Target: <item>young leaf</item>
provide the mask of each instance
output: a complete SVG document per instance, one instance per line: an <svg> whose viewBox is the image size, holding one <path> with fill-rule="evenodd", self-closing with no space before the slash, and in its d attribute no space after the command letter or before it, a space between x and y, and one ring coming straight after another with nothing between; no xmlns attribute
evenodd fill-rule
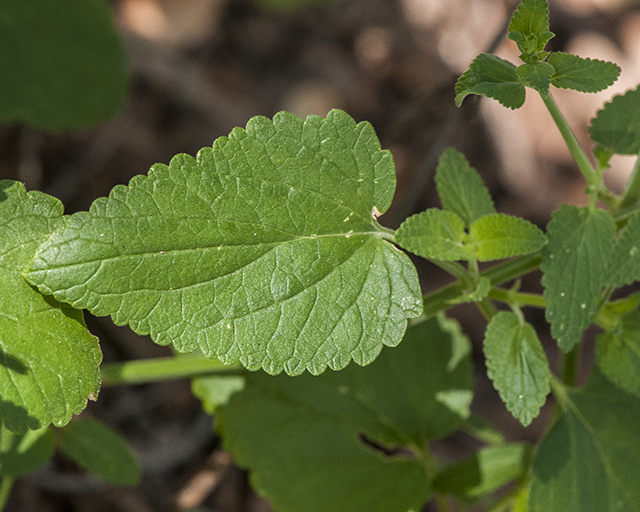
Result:
<svg viewBox="0 0 640 512"><path fill-rule="evenodd" d="M53 455L56 442L55 434L51 428L47 427L37 430L29 430L22 434L16 434L2 426L0 437L0 476L17 476L34 471L47 462Z"/></svg>
<svg viewBox="0 0 640 512"><path fill-rule="evenodd" d="M601 289L607 263L613 247L615 227L611 214L603 210L591 211L588 207L580 208L565 204L555 212L547 230L548 243L542 251L543 257L541 268L543 274L542 283L545 287L544 298L550 303L545 312L547 321L551 323L551 335L558 340L559 347L566 352L572 349L580 339L582 331L589 325L601 294Z"/></svg>
<svg viewBox="0 0 640 512"><path fill-rule="evenodd" d="M526 57L532 57L531 62L546 58L548 54L542 53L547 42L554 37L553 33L549 31L549 14L547 0L523 0L514 14L509 25L507 38L516 42L524 60L529 61Z"/></svg>
<svg viewBox="0 0 640 512"><path fill-rule="evenodd" d="M493 317L486 331L483 347L489 376L509 411L526 427L538 414L550 390L549 382L551 378L548 361L535 331L531 325L518 318L514 313L503 311Z"/></svg>
<svg viewBox="0 0 640 512"><path fill-rule="evenodd" d="M490 54L480 54L474 60L467 71L458 79L455 88L456 93L455 104L459 107L464 99L469 94L475 94L482 95L499 101L502 105L511 109L516 109L522 106L525 100L525 87L520 81L516 73L516 66L507 61Z"/></svg>
<svg viewBox="0 0 640 512"><path fill-rule="evenodd" d="M605 89L612 85L617 79L620 73L620 69L615 63L594 59L582 58L576 55L560 52L554 52L549 57L548 62L555 70L551 80L552 85L558 88L570 89L583 92L594 93Z"/></svg>
<svg viewBox="0 0 640 512"><path fill-rule="evenodd" d="M516 69L516 73L523 83L539 92L540 94L547 95L549 92L549 86L552 80L552 76L555 70L548 62L535 62L533 63L526 63L521 65Z"/></svg>
<svg viewBox="0 0 640 512"><path fill-rule="evenodd" d="M617 511L634 512L640 509L640 438L637 433L640 422L640 398L624 392L608 381L595 368L582 390L566 390L565 413L546 435L540 446L533 464L533 478L530 495L530 510L549 512Z"/></svg>
<svg viewBox="0 0 640 512"><path fill-rule="evenodd" d="M443 208L457 214L464 222L465 229L469 227L475 220L486 215L496 213L492 198L482 179L475 169L471 167L463 154L452 148L447 148L440 157L436 171L435 180L438 194Z"/></svg>
<svg viewBox="0 0 640 512"><path fill-rule="evenodd" d="M637 308L620 315L619 325L614 329L597 336L596 357L600 369L607 378L628 392L640 397L640 312Z"/></svg>
<svg viewBox="0 0 640 512"><path fill-rule="evenodd" d="M4 179L0 184L0 304L0 420L9 430L22 433L28 429L38 429L51 423L59 426L67 423L73 414L83 410L89 397L97 395L100 384L99 367L102 357L97 341L86 329L81 312L44 297L27 284L20 272L29 265L38 245L47 238L52 230L61 225L62 205L57 199L39 192L27 192L22 184Z"/></svg>
<svg viewBox="0 0 640 512"><path fill-rule="evenodd" d="M136 176L128 186L116 186L108 197L96 200L89 211L70 216L40 247L27 278L42 291L98 315L111 315L116 324L129 324L137 333L149 333L159 345L173 344L180 353L200 349L208 357L276 374L284 370L291 375L343 368L353 359L362 366L374 360L384 345L393 346L401 341L408 318L419 316L423 305L416 269L407 256L384 239L390 237L374 218L388 209L395 189L395 173L391 153L382 151L372 126L365 122L357 124L345 113L334 109L325 119L311 115L306 121L282 111L271 120L258 116L249 121L246 130L239 128L198 153L197 160L187 155L177 155L169 165L156 164L146 176Z"/></svg>
<svg viewBox="0 0 640 512"><path fill-rule="evenodd" d="M111 484L124 486L137 485L141 477L141 470L134 454L129 447L125 439L103 423L93 418L83 418L73 421L61 430L62 435L60 448L62 452L92 474Z"/></svg>
<svg viewBox="0 0 640 512"><path fill-rule="evenodd" d="M296 378L272 377L259 373L248 374L245 389L233 395L228 403L219 409L218 423L226 448L232 452L239 464L250 469L252 482L258 493L270 500L275 510L283 512L313 511L342 512L346 510L376 512L403 512L420 509L430 494L430 484L422 457L426 441L444 436L453 431L467 414L472 394L472 379L469 341L463 338L456 323L439 317L411 327L399 347L385 350L375 362L363 368L352 365L340 372L327 372L316 378L305 375Z"/></svg>
<svg viewBox="0 0 640 512"><path fill-rule="evenodd" d="M104 120L111 116L124 105L127 93L128 83L124 45L116 29L110 7L102 0L48 0L44 3L19 0L4 0L0 5L0 17L2 28L0 32L0 96L0 122L23 122L49 130L80 129Z"/></svg>
<svg viewBox="0 0 640 512"><path fill-rule="evenodd" d="M622 235L616 242L608 264L605 282L608 286L618 287L630 284L636 281L640 280L640 213L634 213L629 219Z"/></svg>
<svg viewBox="0 0 640 512"><path fill-rule="evenodd" d="M539 228L524 219L504 214L487 215L477 220L471 225L470 232L477 259L481 261L487 261L506 258L522 254L532 253L541 249L547 242L545 235Z"/></svg>
<svg viewBox="0 0 640 512"><path fill-rule="evenodd" d="M626 155L637 155L640 151L640 87L621 95L617 95L600 110L592 121L589 130L590 136L600 147L604 148L610 153Z"/></svg>
<svg viewBox="0 0 640 512"><path fill-rule="evenodd" d="M466 259L473 254L466 250L463 241L465 237L463 220L453 212L432 208L406 219L396 232L394 240L397 244L409 251L425 258L433 258L448 261Z"/></svg>

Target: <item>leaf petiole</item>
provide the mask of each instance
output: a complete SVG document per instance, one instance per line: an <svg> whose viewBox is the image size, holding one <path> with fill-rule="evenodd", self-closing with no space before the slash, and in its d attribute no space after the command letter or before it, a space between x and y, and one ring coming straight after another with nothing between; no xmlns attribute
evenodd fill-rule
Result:
<svg viewBox="0 0 640 512"><path fill-rule="evenodd" d="M492 299L512 305L521 306L529 306L543 309L547 307L548 303L541 294L525 293L515 292L515 291L498 288L494 288L489 292L488 297Z"/></svg>

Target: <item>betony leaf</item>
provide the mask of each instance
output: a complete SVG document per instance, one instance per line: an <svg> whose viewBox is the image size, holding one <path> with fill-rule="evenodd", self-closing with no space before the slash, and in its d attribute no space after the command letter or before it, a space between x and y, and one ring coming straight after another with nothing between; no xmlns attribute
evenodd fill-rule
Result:
<svg viewBox="0 0 640 512"><path fill-rule="evenodd" d="M496 100L504 106L512 109L516 109L522 106L525 100L525 87L520 81L516 73L516 66L505 60L490 54L480 54L474 60L467 71L458 79L455 88L456 93L455 104L459 107L466 96L470 94L482 95Z"/></svg>
<svg viewBox="0 0 640 512"><path fill-rule="evenodd" d="M496 212L491 196L482 179L475 169L471 167L463 154L452 148L447 148L440 157L436 171L435 180L438 194L444 209L456 213L464 222L466 229L479 218Z"/></svg>
<svg viewBox="0 0 640 512"><path fill-rule="evenodd" d="M534 62L546 58L547 53L542 53L547 42L554 37L553 33L549 31L549 14L548 5L546 0L522 0L518 8L512 18L509 25L507 38L514 41L517 45L522 54L521 58L528 62Z"/></svg>
<svg viewBox="0 0 640 512"><path fill-rule="evenodd" d="M532 63L526 63L521 65L516 69L516 73L523 83L544 95L548 94L552 76L555 70L549 63L543 62L536 62Z"/></svg>
<svg viewBox="0 0 640 512"><path fill-rule="evenodd" d="M554 52L549 57L548 62L555 70L551 79L552 86L584 92L594 93L605 89L612 85L617 79L620 73L620 69L615 63L594 59L582 58L576 55L560 52Z"/></svg>
<svg viewBox="0 0 640 512"><path fill-rule="evenodd" d="M608 264L605 282L608 286L619 287L640 280L640 213L637 212L630 217L621 236L616 242Z"/></svg>
<svg viewBox="0 0 640 512"><path fill-rule="evenodd" d="M605 149L610 153L626 155L637 155L640 151L640 87L621 95L617 95L600 110L592 120L589 132L592 139L601 147Z"/></svg>
<svg viewBox="0 0 640 512"><path fill-rule="evenodd" d="M81 312L43 296L26 283L21 274L22 270L29 265L38 245L49 236L50 232L61 225L63 209L59 200L39 192L27 192L22 184L4 179L0 184L0 314L0 419L7 428L15 432L23 432L28 429L38 429L52 423L59 426L66 424L74 413L79 413L85 408L87 399L96 396L100 385L99 366L102 356L96 339L86 329Z"/></svg>
<svg viewBox="0 0 640 512"><path fill-rule="evenodd" d="M237 128L196 156L177 155L168 166L157 163L146 176L135 176L128 186L116 186L108 197L96 200L89 211L73 215L41 245L27 278L42 291L98 315L110 315L116 324L129 324L137 333L150 333L155 342L188 353L199 347L208 358L217 357L228 365L239 361L248 368L295 375L307 370L315 374L345 367L352 359L362 366L374 360L384 345L395 346L401 341L408 318L419 316L423 306L416 269L407 256L387 241L391 235L374 220L389 207L395 188L395 172L391 153L382 150L370 123L356 123L345 113L334 109L325 119L312 115L304 121L290 113L278 113L273 120L258 116L250 120L246 129Z"/></svg>
<svg viewBox="0 0 640 512"><path fill-rule="evenodd" d="M497 214L481 217L472 224L469 231L474 245L476 258L481 261L487 261L512 257L517 255L530 253L540 250L547 242L545 235L539 228L524 219L504 214Z"/></svg>
<svg viewBox="0 0 640 512"><path fill-rule="evenodd" d="M410 327L400 347L384 350L375 363L363 368L352 365L340 372L328 371L318 377L304 375L295 378L271 377L259 372L247 375L246 386L218 410L218 428L223 436L225 449L231 451L240 465L249 468L253 485L259 494L269 499L274 509L283 512L342 512L346 511L403 512L420 509L430 496L430 484L423 457L426 441L447 435L457 427L468 414L473 382L470 357L470 345L455 322L438 317Z"/></svg>
<svg viewBox="0 0 640 512"><path fill-rule="evenodd" d="M551 324L551 335L558 340L559 347L566 352L572 349L580 339L582 331L588 327L600 297L607 263L613 247L615 227L611 214L603 210L592 210L586 207L582 208L564 204L555 212L547 230L548 244L543 248L541 268L543 274L542 283L545 287L544 297L549 303L545 313L547 321Z"/></svg>
<svg viewBox="0 0 640 512"><path fill-rule="evenodd" d="M549 383L551 376L547 359L540 342L533 327L511 312L502 311L493 317L487 328L483 345L489 377L498 391L508 410L526 427L538 414L550 390Z"/></svg>
<svg viewBox="0 0 640 512"><path fill-rule="evenodd" d="M425 258L431 258L450 261L466 259L473 254L466 250L463 242L465 237L464 222L457 214L449 211L432 208L408 218L401 225L395 234L394 241L402 247L411 252Z"/></svg>
<svg viewBox="0 0 640 512"><path fill-rule="evenodd" d="M534 511L557 512L611 511L636 512L640 509L640 438L637 433L640 422L640 398L622 391L602 376L595 366L583 390L568 390L564 393L565 413L546 435L542 441L533 464L533 477L530 494L530 509Z"/></svg>

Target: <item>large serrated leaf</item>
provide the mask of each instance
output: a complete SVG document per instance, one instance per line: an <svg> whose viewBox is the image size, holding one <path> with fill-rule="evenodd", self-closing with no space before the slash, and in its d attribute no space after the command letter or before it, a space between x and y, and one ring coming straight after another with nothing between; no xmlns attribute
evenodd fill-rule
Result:
<svg viewBox="0 0 640 512"><path fill-rule="evenodd" d="M110 9L103 0L48 0L44 2L17 0L4 0L0 4L0 115L1 122L23 122L50 130L79 129L104 120L114 114L125 102L127 91L127 75L124 45L116 30Z"/></svg>
<svg viewBox="0 0 640 512"><path fill-rule="evenodd" d="M539 228L524 219L504 214L496 214L482 217L474 222L470 228L470 234L474 244L476 258L481 261L488 261L507 258L514 256L535 252L541 249L547 242L545 235Z"/></svg>
<svg viewBox="0 0 640 512"><path fill-rule="evenodd" d="M550 303L545 312L547 321L551 323L551 333L563 351L570 351L580 339L582 331L589 325L601 294L602 285L605 278L605 270L613 246L615 227L611 214L603 210L592 210L564 204L554 214L547 231L548 244L544 247L541 268L543 272L542 283L545 287L544 298Z"/></svg>
<svg viewBox="0 0 640 512"><path fill-rule="evenodd" d="M552 86L584 92L593 93L606 89L616 81L620 73L620 69L615 63L594 59L582 58L576 55L560 52L554 52L549 56L548 63L554 67L555 71L551 79Z"/></svg>
<svg viewBox="0 0 640 512"><path fill-rule="evenodd" d="M246 130L237 128L198 153L197 160L185 154L173 158L169 166L156 164L147 175L134 177L128 186L116 186L108 197L95 201L89 212L75 214L42 245L27 276L42 291L98 315L111 315L116 324L129 324L137 333L149 333L156 342L187 353L199 347L207 357L217 357L229 365L239 361L249 369L263 368L270 373L300 374L306 369L315 374L345 367L351 359L364 366L375 359L383 345L394 346L401 341L408 318L419 316L423 305L416 270L407 256L387 241L391 237L374 219L389 207L396 186L392 154L382 151L372 126L365 122L357 124L345 113L334 109L326 119L312 115L305 121L287 112L278 113L273 120L258 116L249 121Z"/></svg>
<svg viewBox="0 0 640 512"><path fill-rule="evenodd" d="M471 64L469 68L458 80L455 87L455 104L459 107L466 96L470 94L482 95L496 100L504 106L513 109L519 108L524 104L526 92L525 87L520 81L516 73L516 66L505 60L490 54L479 54Z"/></svg>
<svg viewBox="0 0 640 512"><path fill-rule="evenodd" d="M22 184L4 179L0 185L0 312L0 419L8 429L17 432L40 428L49 424L62 425L68 422L73 414L83 410L89 397L97 395L100 383L99 366L102 356L96 339L86 329L81 312L41 295L23 279L21 272L25 266L29 265L39 243L48 236L49 232L62 224L62 205L58 200L39 192L27 192Z"/></svg>
<svg viewBox="0 0 640 512"><path fill-rule="evenodd" d="M605 284L615 287L619 287L640 280L640 213L636 213L629 218L622 235L616 242L612 253L608 263Z"/></svg>
<svg viewBox="0 0 640 512"><path fill-rule="evenodd" d="M509 25L507 38L516 42L523 56L532 56L542 52L547 42L554 37L553 33L549 31L549 14L548 5L546 0L523 0L514 14Z"/></svg>
<svg viewBox="0 0 640 512"><path fill-rule="evenodd" d="M567 391L565 413L543 439L533 464L533 477L530 496L530 506L532 511L557 512L613 511L626 512L636 512L640 510L640 437L637 432L640 421L640 398L624 392L608 381L595 368L583 390Z"/></svg>
<svg viewBox="0 0 640 512"><path fill-rule="evenodd" d="M278 512L342 512L347 511L388 512L406 512L420 509L430 494L430 484L421 453L427 440L447 435L467 416L472 394L472 379L469 341L461 336L458 324L442 318L435 318L408 329L404 340L397 349L386 349L375 362L364 368L351 366L340 372L327 372L317 378L305 375L291 379L284 376L270 377L258 372L248 375L245 388L231 396L230 401L219 409L218 427L223 436L225 448L232 452L239 464L250 469L252 482L258 493L268 498Z"/></svg>
<svg viewBox="0 0 640 512"><path fill-rule="evenodd" d="M466 229L479 218L496 212L491 196L482 179L475 169L471 167L463 154L452 148L447 148L440 157L436 171L435 180L438 194L443 208L457 214L464 222Z"/></svg>
<svg viewBox="0 0 640 512"><path fill-rule="evenodd" d="M592 121L589 130L591 138L601 147L612 153L626 155L637 155L640 151L640 87L621 95L617 95L600 110Z"/></svg>
<svg viewBox="0 0 640 512"><path fill-rule="evenodd" d="M549 382L551 377L548 361L535 331L531 325L518 318L514 313L504 311L499 313L493 317L486 331L483 347L489 376L509 411L526 427L538 414L550 390Z"/></svg>

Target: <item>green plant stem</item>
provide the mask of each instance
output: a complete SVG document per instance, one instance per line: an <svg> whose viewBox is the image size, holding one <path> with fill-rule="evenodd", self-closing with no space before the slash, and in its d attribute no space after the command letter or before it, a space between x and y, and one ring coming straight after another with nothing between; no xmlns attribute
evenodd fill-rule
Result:
<svg viewBox="0 0 640 512"><path fill-rule="evenodd" d="M631 175L626 185L620 205L620 209L630 207L637 203L640 196L640 153L638 156Z"/></svg>
<svg viewBox="0 0 640 512"><path fill-rule="evenodd" d="M108 363L101 366L102 384L106 386L125 385L147 383L172 379L185 378L214 374L223 376L240 375L245 371L238 365L228 366L217 360L207 359L203 356L180 355L182 356L157 358L129 361L118 363Z"/></svg>
<svg viewBox="0 0 640 512"><path fill-rule="evenodd" d="M435 265L444 270L455 277L460 281L463 286L469 284L470 278L468 271L460 264L454 261L448 261L433 259L429 259L428 261Z"/></svg>
<svg viewBox="0 0 640 512"><path fill-rule="evenodd" d="M489 298L503 302L511 305L528 306L540 308L545 308L549 305L542 295L538 294L514 292L510 290L495 288L490 291L488 295Z"/></svg>
<svg viewBox="0 0 640 512"><path fill-rule="evenodd" d="M14 483L16 478L12 476L3 476L2 481L0 485L0 512L3 510L7 502Z"/></svg>
<svg viewBox="0 0 640 512"><path fill-rule="evenodd" d="M475 302L478 308L486 319L489 321L497 314L497 310L493 304L488 298L484 298L479 302Z"/></svg>
<svg viewBox="0 0 640 512"><path fill-rule="evenodd" d="M565 354L563 354L561 365L561 379L564 384L570 387L576 386L577 382L580 354L581 343L578 343L572 350Z"/></svg>

